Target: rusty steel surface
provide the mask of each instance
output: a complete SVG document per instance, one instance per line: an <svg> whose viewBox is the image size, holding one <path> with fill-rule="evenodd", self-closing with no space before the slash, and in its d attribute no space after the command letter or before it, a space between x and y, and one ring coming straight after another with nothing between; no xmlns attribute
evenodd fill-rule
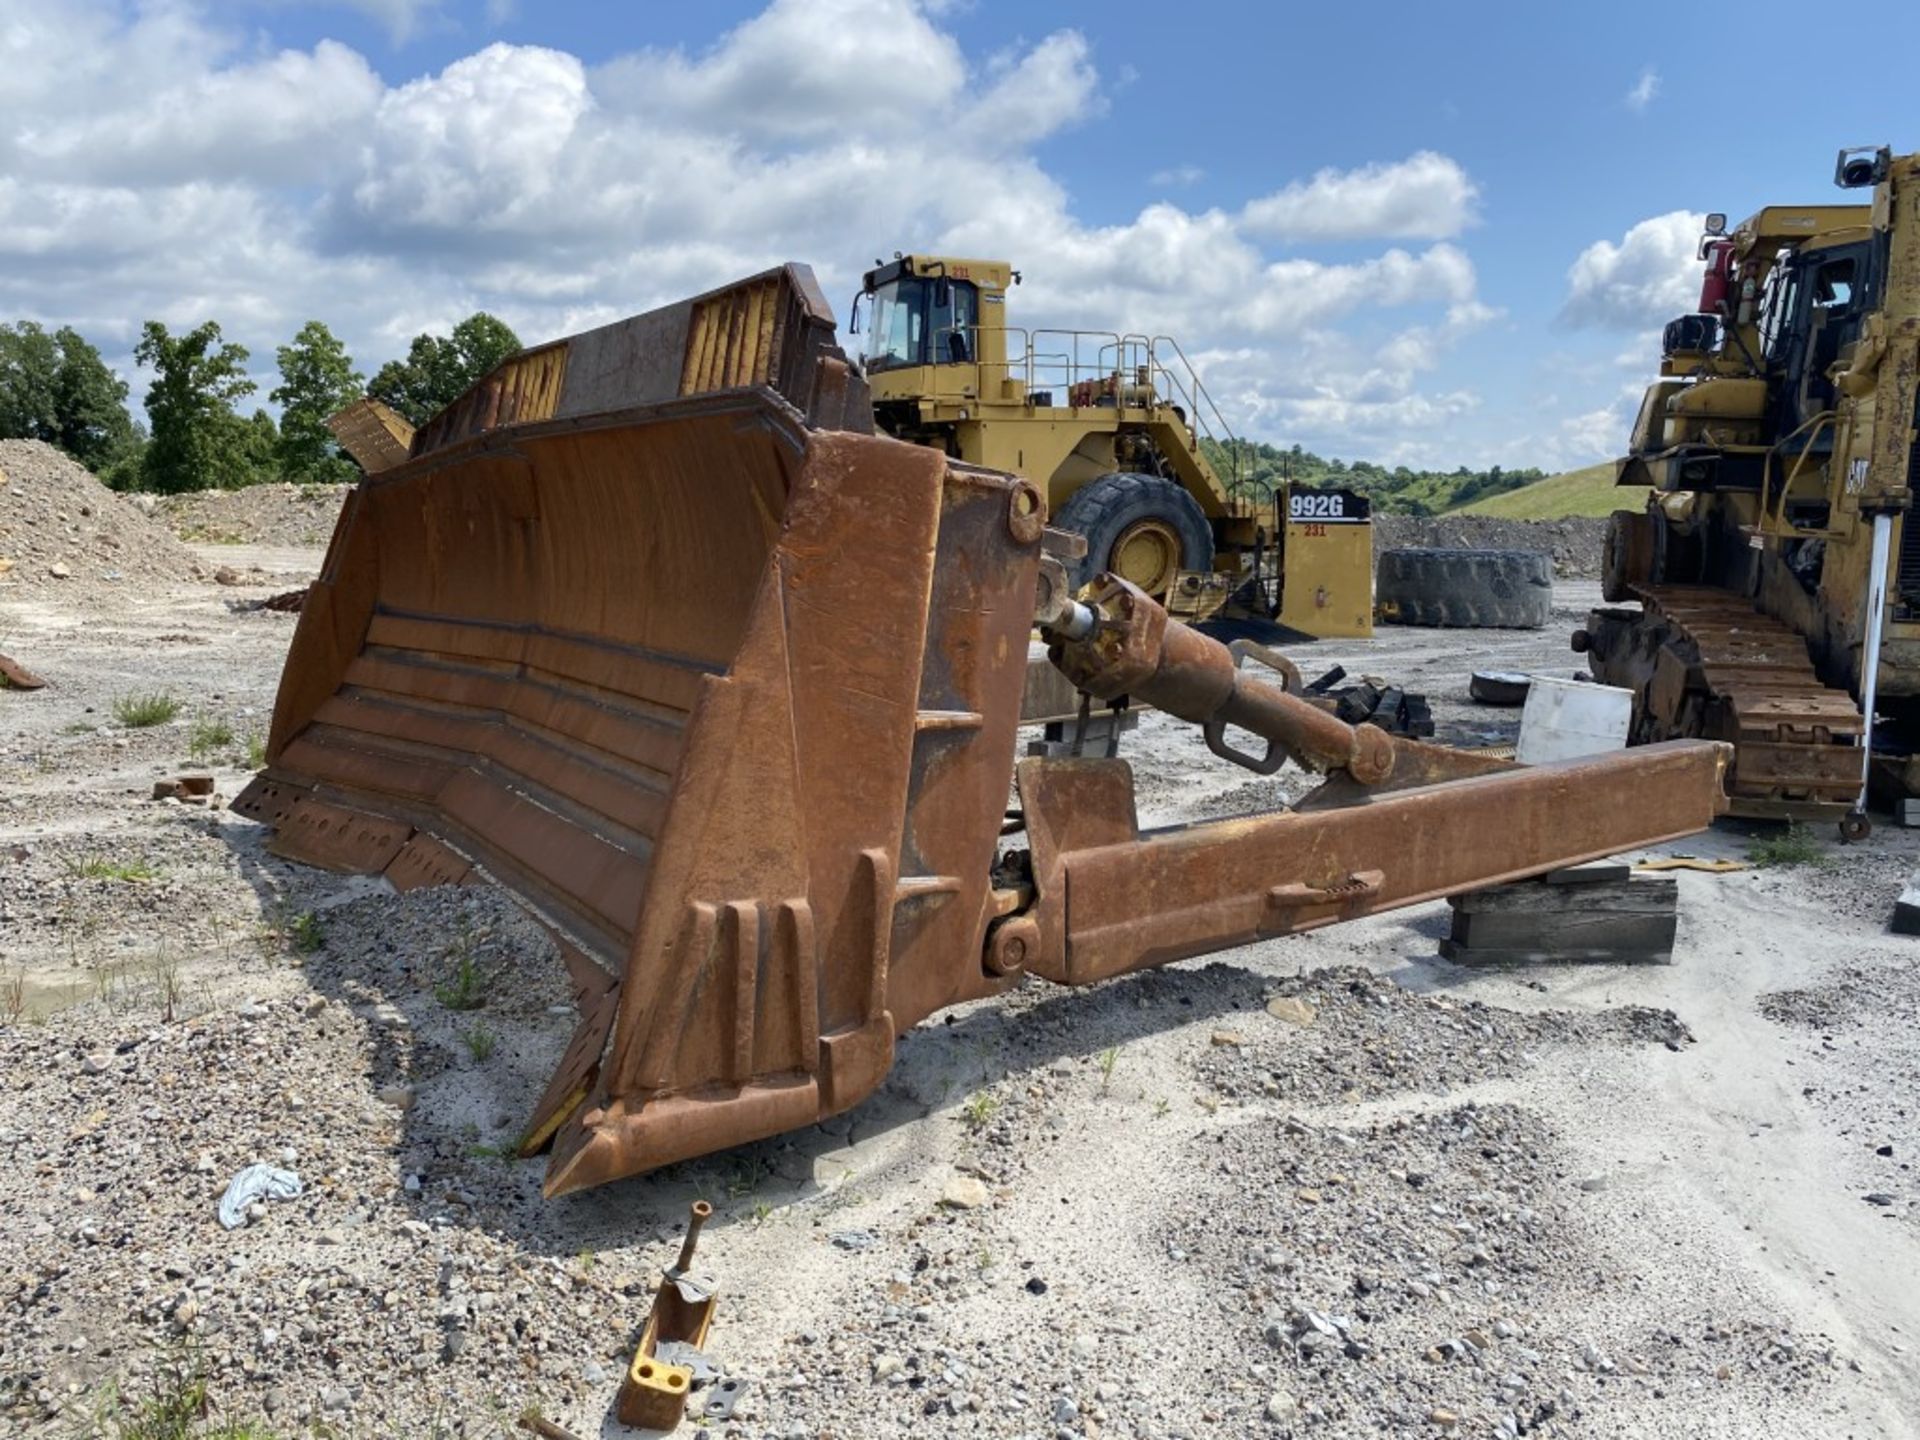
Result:
<svg viewBox="0 0 1920 1440"><path fill-rule="evenodd" d="M561 935L581 1021L527 1127L524 1149L550 1148L546 1190L560 1194L786 1130L850 1108L881 1084L900 1033L942 1007L1003 991L1028 971L1072 983L1515 877L1703 828L1715 814L1725 747L1695 742L1536 770L1383 736L1384 757L1311 703L1240 674L1229 651L1146 606L1130 617L1157 637L1127 682L1204 722L1225 715L1294 749L1329 778L1294 811L1140 834L1124 761L1024 761L1018 778L1024 821L1003 837L1045 539L1043 504L1029 483L840 423L862 392L793 268L567 341L553 414L486 423L487 405L452 406L440 446L367 478L351 495L301 616L275 708L267 765L233 807L275 828L275 853L412 885L499 883Z"/></svg>
<svg viewBox="0 0 1920 1440"><path fill-rule="evenodd" d="M0 679L5 683L0 688L11 688L23 690L32 690L45 687L45 681L5 654L0 654Z"/></svg>
<svg viewBox="0 0 1920 1440"><path fill-rule="evenodd" d="M1205 822L1142 834L1135 820L1130 770L1121 760L1022 761L1018 783L1032 841L1040 946L1027 965L1048 979L1075 984L1500 883L1696 832L1719 813L1726 746L1684 741L1542 766L1488 765L1468 756L1462 776L1325 807Z"/></svg>
<svg viewBox="0 0 1920 1440"><path fill-rule="evenodd" d="M1050 652L1052 660L1079 689L1103 700L1136 696L1147 703L1202 726L1209 747L1216 755L1268 775L1288 759L1316 773L1342 768L1366 785L1383 781L1392 769L1395 755L1387 733L1369 723L1352 727L1309 701L1241 671L1234 651L1175 619L1134 584L1118 576L1102 575L1087 587L1082 598L1097 618L1095 630L1080 639L1061 639ZM1269 742L1263 757L1245 755L1227 743L1224 729L1229 725L1252 732Z"/></svg>
<svg viewBox="0 0 1920 1440"><path fill-rule="evenodd" d="M381 401L368 396L354 402L328 418L325 423L341 446L367 474L375 474L405 462L410 455L415 429L401 416Z"/></svg>

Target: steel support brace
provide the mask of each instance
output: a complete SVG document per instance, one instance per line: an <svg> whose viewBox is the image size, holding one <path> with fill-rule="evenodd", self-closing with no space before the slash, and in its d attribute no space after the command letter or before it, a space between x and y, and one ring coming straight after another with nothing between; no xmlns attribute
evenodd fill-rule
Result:
<svg viewBox="0 0 1920 1440"><path fill-rule="evenodd" d="M1139 834L1133 813L1131 775L1124 761L1027 761L1020 769L1038 898L1039 953L1029 968L1056 982L1075 984L1496 884L1698 832L1724 809L1723 775L1732 749L1716 742L1675 741L1589 758L1511 769L1373 796L1339 808L1272 813Z"/></svg>

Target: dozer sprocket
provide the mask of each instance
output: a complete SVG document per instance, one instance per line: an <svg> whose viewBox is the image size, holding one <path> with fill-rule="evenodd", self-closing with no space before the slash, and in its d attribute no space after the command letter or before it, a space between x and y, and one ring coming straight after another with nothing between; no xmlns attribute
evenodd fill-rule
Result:
<svg viewBox="0 0 1920 1440"><path fill-rule="evenodd" d="M1787 624L1761 613L1743 596L1714 586L1634 584L1630 590L1643 604L1643 614L1614 610L1593 612L1586 632L1597 679L1635 690L1634 741L1699 738L1729 741L1737 748L1727 780L1731 814L1751 818L1812 820L1840 818L1857 798L1861 780L1862 717L1849 692L1824 684L1816 675L1805 639Z"/></svg>

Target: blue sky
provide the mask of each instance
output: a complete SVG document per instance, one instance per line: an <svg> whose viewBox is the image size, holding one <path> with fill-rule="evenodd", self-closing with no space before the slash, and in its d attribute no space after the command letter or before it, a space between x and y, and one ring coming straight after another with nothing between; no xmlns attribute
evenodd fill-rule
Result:
<svg viewBox="0 0 1920 1440"><path fill-rule="evenodd" d="M1920 6L1863 2L1823 44L1805 7L1415 5L918 4L903 0L588 5L556 0L355 0L326 4L0 0L0 317L75 324L121 358L146 317L185 325L210 316L252 349L266 391L272 349L312 315L332 323L368 368L477 306L496 310L533 340L627 313L787 257L814 263L841 310L865 261L898 248L1005 254L1027 272L1014 301L1025 321L1169 330L1199 357L1229 419L1260 438L1342 455L1426 465L1571 465L1601 458L1620 442L1662 321L1690 305L1698 212L1832 198L1831 157L1842 143L1920 147L1920 115L1872 78L1871 55L1914 51ZM1792 65L1861 36L1851 84L1809 84ZM1765 88L1764 127L1743 127L1738 97Z"/></svg>

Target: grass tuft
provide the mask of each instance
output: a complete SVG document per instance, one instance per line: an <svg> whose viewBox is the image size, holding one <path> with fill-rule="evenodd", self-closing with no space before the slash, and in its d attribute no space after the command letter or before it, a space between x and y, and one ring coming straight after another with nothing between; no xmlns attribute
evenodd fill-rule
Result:
<svg viewBox="0 0 1920 1440"><path fill-rule="evenodd" d="M466 938L452 949L456 965L450 978L434 987L435 997L448 1009L462 1011L480 1009L486 1002L487 978L481 968L471 938Z"/></svg>
<svg viewBox="0 0 1920 1440"><path fill-rule="evenodd" d="M494 1031L483 1022L477 1022L461 1035L461 1039L472 1058L477 1062L484 1063L494 1052L498 1038Z"/></svg>
<svg viewBox="0 0 1920 1440"><path fill-rule="evenodd" d="M989 1091L981 1090L962 1105L962 1120L970 1130L977 1131L984 1129L999 1109L999 1099Z"/></svg>
<svg viewBox="0 0 1920 1440"><path fill-rule="evenodd" d="M266 742L264 737L254 733L247 738L246 747L246 761L248 769L257 770L264 768L266 764Z"/></svg>
<svg viewBox="0 0 1920 1440"><path fill-rule="evenodd" d="M177 698L162 691L145 694L132 694L116 697L112 703L112 712L116 720L125 728L148 728L170 722L181 712L182 702Z"/></svg>
<svg viewBox="0 0 1920 1440"><path fill-rule="evenodd" d="M228 749L233 743L235 737L231 726L221 719L203 717L192 724L189 733L189 753L196 760L202 760Z"/></svg>
<svg viewBox="0 0 1920 1440"><path fill-rule="evenodd" d="M1747 857L1754 865L1762 867L1826 863L1826 850L1806 828L1790 822L1776 834L1755 839L1748 846Z"/></svg>
<svg viewBox="0 0 1920 1440"><path fill-rule="evenodd" d="M144 860L114 861L89 853L77 859L64 862L70 877L85 879L104 879L132 883L146 883L158 878L160 871Z"/></svg>
<svg viewBox="0 0 1920 1440"><path fill-rule="evenodd" d="M176 1364L157 1382L152 1396L132 1406L116 1393L107 1394L101 1413L93 1416L87 1434L109 1436L116 1440L278 1440L279 1433L259 1422L239 1419L216 1420L211 1416L214 1406L203 1362L196 1357Z"/></svg>
<svg viewBox="0 0 1920 1440"><path fill-rule="evenodd" d="M318 952L325 943L325 930L315 912L308 911L295 916L288 927L288 941L297 953L306 955Z"/></svg>

